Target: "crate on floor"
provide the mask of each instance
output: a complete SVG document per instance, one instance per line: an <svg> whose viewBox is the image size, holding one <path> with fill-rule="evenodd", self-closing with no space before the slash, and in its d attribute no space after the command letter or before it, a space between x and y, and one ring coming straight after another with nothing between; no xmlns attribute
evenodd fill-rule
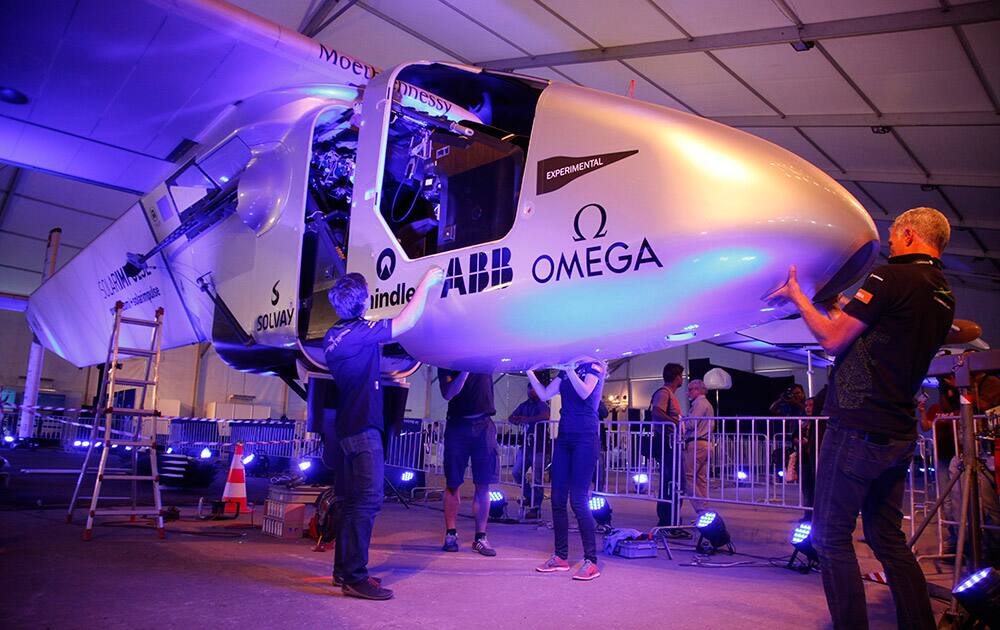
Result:
<svg viewBox="0 0 1000 630"><path fill-rule="evenodd" d="M262 532L267 535L279 538L297 539L302 537L304 532L304 517L306 505L302 504L281 504L282 517L265 516L262 523ZM268 501L269 507L272 502Z"/></svg>
<svg viewBox="0 0 1000 630"><path fill-rule="evenodd" d="M657 546L655 541L651 540L623 540L618 543L615 549L615 555L631 559L638 558L657 557Z"/></svg>
<svg viewBox="0 0 1000 630"><path fill-rule="evenodd" d="M269 490L262 527L263 534L281 538L301 538L304 534L305 527L309 520L317 497L329 488L325 486L314 486L290 488L282 486L272 485Z"/></svg>

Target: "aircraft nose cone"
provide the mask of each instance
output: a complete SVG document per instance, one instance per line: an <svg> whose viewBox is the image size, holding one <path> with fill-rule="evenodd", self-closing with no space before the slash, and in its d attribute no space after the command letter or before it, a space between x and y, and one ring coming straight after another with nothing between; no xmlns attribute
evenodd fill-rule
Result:
<svg viewBox="0 0 1000 630"><path fill-rule="evenodd" d="M819 168L785 149L744 132L699 120L689 122L689 127L666 134L664 144L672 172L665 176L679 183L675 191L673 228L691 235L690 248L694 250L708 246L742 248L757 258L760 298L783 285L790 265L796 265L802 290L817 301L831 297L857 280L878 254L878 233L867 211L847 190Z"/></svg>

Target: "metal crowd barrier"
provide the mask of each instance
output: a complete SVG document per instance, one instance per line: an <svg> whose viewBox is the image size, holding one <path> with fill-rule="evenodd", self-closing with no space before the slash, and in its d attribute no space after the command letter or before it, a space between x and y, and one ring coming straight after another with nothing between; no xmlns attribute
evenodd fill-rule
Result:
<svg viewBox="0 0 1000 630"><path fill-rule="evenodd" d="M818 438L827 417L719 417L715 418L682 418L676 447L683 449L678 459L687 460L687 473L679 480L681 500L689 500L696 504L707 502L809 511L814 487Z"/></svg>
<svg viewBox="0 0 1000 630"><path fill-rule="evenodd" d="M305 420L255 420L178 417L161 417L156 420L158 445L197 456L204 447L221 457L231 456L236 442L243 443L245 452L297 460L320 453L321 445L318 440L307 437ZM79 409L49 410L42 409L35 412L33 438L58 443L67 451L85 448L90 438L94 417ZM124 435L132 434L132 417L123 415L112 418L112 431ZM5 414L4 435L16 436L17 414ZM103 436L104 416L97 417L99 425L98 436ZM9 415L12 423L5 422Z"/></svg>
<svg viewBox="0 0 1000 630"><path fill-rule="evenodd" d="M680 423L607 421L600 424L599 453L592 490L595 494L676 505L689 502L698 510L711 503L810 511L818 450L818 437L827 418L726 417L708 418L685 417ZM243 442L245 452L298 460L322 455L322 440L306 432L304 420L243 420L171 417L159 419L158 443L196 456L206 447L221 457L231 456L235 442ZM496 421L501 485L513 489L509 496L526 507L538 506L551 489L549 469L559 424L554 419L527 427L504 421ZM400 430L389 435L385 465L424 472L428 485L442 484L445 421L407 419ZM920 438L908 481L908 518L911 534L928 513L950 478L944 465L934 457L942 425L956 418L941 416L935 423L931 438ZM78 449L89 436L93 417L76 410L37 410L33 437L56 441L68 450ZM984 529L1000 537L1000 509L997 505L995 480L984 478L986 491L981 494ZM952 506L946 507L944 517L936 519L937 553L922 557L945 557L948 530L958 525L954 512L959 501L957 488ZM4 414L3 434L16 435L17 409ZM127 431L129 419L114 419L114 430ZM674 524L680 524L680 510L672 509ZM949 438L960 451L954 431ZM951 474L958 473L953 460Z"/></svg>
<svg viewBox="0 0 1000 630"><path fill-rule="evenodd" d="M677 505L688 500L698 508L709 502L807 511L811 509L811 481L815 479L816 435L825 418L724 417L720 418L684 418L679 425L667 422L602 422L600 428L600 450L592 488L596 494ZM548 472L558 431L558 421L539 422L529 427L496 421L501 485L519 489L512 496L522 500L523 507L539 506L539 497L552 488ZM389 435L385 465L424 472L426 477L443 476L444 421L406 420L401 431ZM680 510L672 509L673 519L679 523Z"/></svg>

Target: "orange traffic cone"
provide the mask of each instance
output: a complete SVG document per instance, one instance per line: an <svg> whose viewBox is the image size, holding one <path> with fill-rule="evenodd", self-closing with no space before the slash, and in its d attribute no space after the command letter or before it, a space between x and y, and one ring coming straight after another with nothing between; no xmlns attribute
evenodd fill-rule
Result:
<svg viewBox="0 0 1000 630"><path fill-rule="evenodd" d="M886 574L883 570L880 572L875 572L864 574L862 574L862 580L869 581L877 583L886 585L888 584Z"/></svg>
<svg viewBox="0 0 1000 630"><path fill-rule="evenodd" d="M238 505L241 513L248 512L244 465L242 461L243 453L243 444L237 442L227 482L224 489L222 500L225 504L225 514L235 513Z"/></svg>

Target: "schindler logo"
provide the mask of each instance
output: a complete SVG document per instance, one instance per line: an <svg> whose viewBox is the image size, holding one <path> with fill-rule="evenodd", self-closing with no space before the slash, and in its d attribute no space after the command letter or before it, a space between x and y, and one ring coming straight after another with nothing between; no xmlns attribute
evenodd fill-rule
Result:
<svg viewBox="0 0 1000 630"><path fill-rule="evenodd" d="M620 152L581 157L556 156L539 161L536 188L536 194L540 195L557 190L579 177L638 153L638 150Z"/></svg>

